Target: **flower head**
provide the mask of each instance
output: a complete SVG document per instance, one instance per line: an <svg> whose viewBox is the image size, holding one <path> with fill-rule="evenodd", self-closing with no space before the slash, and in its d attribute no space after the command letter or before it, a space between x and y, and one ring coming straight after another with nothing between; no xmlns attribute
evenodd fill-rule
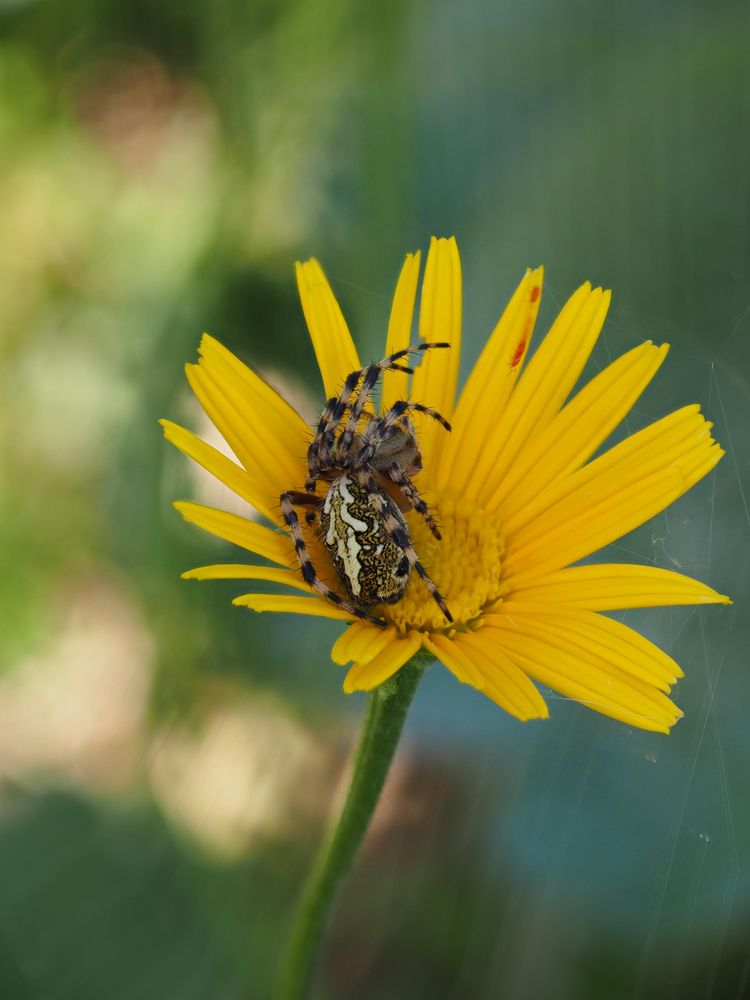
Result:
<svg viewBox="0 0 750 1000"><path fill-rule="evenodd" d="M260 512L268 525L186 501L175 504L184 518L273 564L202 566L183 575L195 579L244 579L282 584L303 594L246 594L234 602L257 610L314 615L351 622L332 648L334 662L351 665L344 683L345 691L368 690L384 682L421 648L440 660L460 681L471 684L521 721L549 715L535 681L631 726L667 733L681 713L666 695L683 672L669 656L632 629L601 612L674 604L729 603L729 599L689 577L652 566L605 563L574 565L656 515L707 474L723 455L697 405L684 406L591 459L657 373L669 347L646 341L618 358L571 397L604 323L611 295L586 283L572 295L527 363L527 356L541 297L543 269L527 271L497 324L458 399L456 395L461 335L461 270L455 239L433 239L426 263L419 313L419 335L424 342L448 342L452 349L427 352L412 376L399 369L382 372L381 414L397 400L417 400L451 420L452 433L424 418L417 431L423 466L416 483L441 528L439 541L414 509L405 515L413 547L451 612L451 624L415 572L401 600L376 610L387 626L382 628L325 599L303 580L278 499L288 490L300 490L308 477L306 456L313 432L285 400L211 336L202 338L199 364L187 366L187 377L200 403L236 455L236 463L177 424L162 421L166 437ZM328 398L337 396L348 374L362 367L341 310L317 261L296 265L300 297ZM395 290L385 350L387 356L409 346L420 268L420 253L407 255ZM315 527L304 527L305 540L324 585L343 595L342 584Z"/></svg>

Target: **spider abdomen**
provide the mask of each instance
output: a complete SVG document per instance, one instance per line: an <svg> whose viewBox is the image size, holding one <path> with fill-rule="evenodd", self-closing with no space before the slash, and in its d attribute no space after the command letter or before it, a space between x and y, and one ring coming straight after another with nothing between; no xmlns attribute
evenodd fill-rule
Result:
<svg viewBox="0 0 750 1000"><path fill-rule="evenodd" d="M330 555L338 575L355 604L365 607L398 601L403 595L408 582L410 564L401 547L396 543L385 522L395 520L407 539L408 530L403 517L397 506L386 493L379 491L372 497L352 476L343 475L331 484L320 512L322 539Z"/></svg>

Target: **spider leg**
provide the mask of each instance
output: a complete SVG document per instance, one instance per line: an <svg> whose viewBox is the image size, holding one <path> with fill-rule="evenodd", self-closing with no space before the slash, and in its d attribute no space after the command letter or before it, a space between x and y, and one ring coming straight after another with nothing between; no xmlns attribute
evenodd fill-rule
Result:
<svg viewBox="0 0 750 1000"><path fill-rule="evenodd" d="M313 440L308 449L308 465L309 475L305 486L309 490L314 489L315 481L322 469L330 463L330 451L334 441L336 431L367 368L361 368L348 374L338 396L329 398L321 414Z"/></svg>
<svg viewBox="0 0 750 1000"><path fill-rule="evenodd" d="M395 426L404 414L409 411L424 413L437 421L448 431L452 429L450 423L436 410L416 402L402 400L396 402L383 416L369 424L362 436L360 449L354 463L354 467L364 467L371 462L377 450L387 437L390 429Z"/></svg>
<svg viewBox="0 0 750 1000"><path fill-rule="evenodd" d="M308 466L308 477L306 481L306 489L312 492L315 488L316 480L327 463L334 433L347 408L347 400L342 401L340 397L331 397L327 402L320 416L314 437L308 448L307 460ZM341 394L346 391L348 379ZM353 388L349 396L353 393Z"/></svg>
<svg viewBox="0 0 750 1000"><path fill-rule="evenodd" d="M360 373L362 383L358 393L357 400L352 409L343 433L339 441L337 452L342 459L346 459L351 450L359 420L371 393L382 373L388 370L396 370L413 374L413 369L395 362L412 354L435 348L447 348L451 346L446 342L439 342L431 343L423 342L398 351L376 363L363 368Z"/></svg>
<svg viewBox="0 0 750 1000"><path fill-rule="evenodd" d="M314 524L317 518L317 511L323 502L323 498L311 492L293 491L288 491L283 495L287 497L294 506L306 507L310 508L305 515L305 520L308 525Z"/></svg>
<svg viewBox="0 0 750 1000"><path fill-rule="evenodd" d="M365 613L350 602L342 598L327 586L318 576L314 568L303 534L295 506L321 505L322 498L295 491L287 491L280 496L281 511L290 532L294 545L302 576L306 583L337 607L363 620L382 628L386 623Z"/></svg>
<svg viewBox="0 0 750 1000"><path fill-rule="evenodd" d="M317 481L321 473L330 463L330 452L334 439L335 430L341 420L336 418L340 408L340 401L338 397L332 397L327 403L318 423L315 436L308 449L308 477L306 481L306 490L314 492ZM361 415L369 421L376 419L375 415L366 411ZM343 404L342 414L351 409L353 405L350 401Z"/></svg>
<svg viewBox="0 0 750 1000"><path fill-rule="evenodd" d="M392 464L385 469L383 473L390 481L397 485L410 504L424 519L435 538L439 540L443 537L427 505L406 473L397 464Z"/></svg>
<svg viewBox="0 0 750 1000"><path fill-rule="evenodd" d="M344 441L348 440L346 431L351 428L350 435L353 440L357 425L373 387L376 383L381 371L391 369L412 373L413 369L396 363L400 359L406 357L411 353L432 348L446 348L451 346L447 343L422 343L397 352L377 363L351 372L346 378L338 397L332 397L328 400L319 420L314 438L308 449L308 463L309 475L306 485L308 490L313 490L320 471L330 462L330 452L334 442L336 431L361 380L365 379L347 424L344 436ZM351 444L346 445L346 455Z"/></svg>
<svg viewBox="0 0 750 1000"><path fill-rule="evenodd" d="M388 508L384 499L378 490L370 469L359 469L356 474L359 485L366 491L370 504L382 519L387 532L395 543L403 552L412 567L420 577L429 592L442 611L448 622L453 623L453 618L442 596L422 565L403 526Z"/></svg>

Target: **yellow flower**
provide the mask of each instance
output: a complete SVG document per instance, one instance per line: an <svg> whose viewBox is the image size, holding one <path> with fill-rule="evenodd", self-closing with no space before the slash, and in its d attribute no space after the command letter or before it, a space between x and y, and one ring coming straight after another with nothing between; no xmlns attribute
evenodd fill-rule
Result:
<svg viewBox="0 0 750 1000"><path fill-rule="evenodd" d="M600 612L674 604L730 603L728 598L685 576L652 566L604 563L571 566L655 516L707 474L723 455L697 405L686 405L589 460L625 416L661 366L669 346L645 342L618 358L569 399L602 329L611 294L585 283L568 300L528 363L524 365L540 301L542 268L526 272L455 402L461 338L461 269L454 238L432 239L421 292L419 335L425 341L448 341L453 349L428 352L412 377L395 370L383 374L381 411L398 399L415 399L441 411L454 425L451 435L424 417L418 431L424 466L416 481L443 530L440 542L412 512L407 519L414 546L454 616L451 626L415 573L401 602L380 608L386 629L355 619L320 596L303 582L278 504L281 492L302 488L307 476L305 455L313 433L296 411L259 377L212 337L203 336L198 365L187 365L187 377L199 401L238 458L241 466L175 423L163 421L165 437L264 515L270 526L193 503L175 503L183 518L269 561L274 566L224 565L197 568L183 575L193 579L245 579L285 585L305 595L247 593L233 602L256 610L315 615L352 622L332 648L333 661L351 665L344 683L345 691L368 690L384 682L421 648L439 660L461 681L474 686L519 720L546 717L549 711L533 680L631 726L666 733L682 713L666 695L682 672L673 659L635 631ZM361 367L359 357L340 309L318 262L297 264L299 293L328 398L337 394L347 374ZM420 253L407 255L395 290L385 350L387 355L409 345L420 267ZM307 532L316 567L328 584L344 594L323 546Z"/></svg>

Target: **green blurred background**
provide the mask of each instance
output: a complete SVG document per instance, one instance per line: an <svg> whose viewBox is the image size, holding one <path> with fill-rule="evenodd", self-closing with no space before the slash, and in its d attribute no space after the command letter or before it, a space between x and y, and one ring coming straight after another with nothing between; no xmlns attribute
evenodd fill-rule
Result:
<svg viewBox="0 0 750 1000"><path fill-rule="evenodd" d="M4 0L0 5L0 506L0 996L5 1000L217 1000L268 997L291 907L340 785L364 700L344 697L328 652L339 625L249 613L229 605L242 584L187 584L177 578L186 567L236 558L226 545L182 523L169 504L178 495L230 507L233 501L162 441L156 419L170 415L211 436L187 390L181 369L209 329L314 414L322 393L294 289L291 262L314 253L325 264L364 357L380 357L392 289L404 251L424 247L430 234L458 236L465 270L465 372L526 265L546 265L543 324L583 278L614 287L614 305L588 373L646 337L673 343L668 362L627 423L631 430L683 403L701 401L728 453L715 475L651 524L611 548L608 558L645 560L693 574L736 598L733 608L667 609L624 616L681 661L687 673L676 694L686 716L669 739L628 729L553 695L551 721L522 726L435 667L423 684L381 809L326 941L314 995L324 999L750 997L750 827L747 651L750 273L750 10L746 2L409 2L351 5L343 2Z"/></svg>

